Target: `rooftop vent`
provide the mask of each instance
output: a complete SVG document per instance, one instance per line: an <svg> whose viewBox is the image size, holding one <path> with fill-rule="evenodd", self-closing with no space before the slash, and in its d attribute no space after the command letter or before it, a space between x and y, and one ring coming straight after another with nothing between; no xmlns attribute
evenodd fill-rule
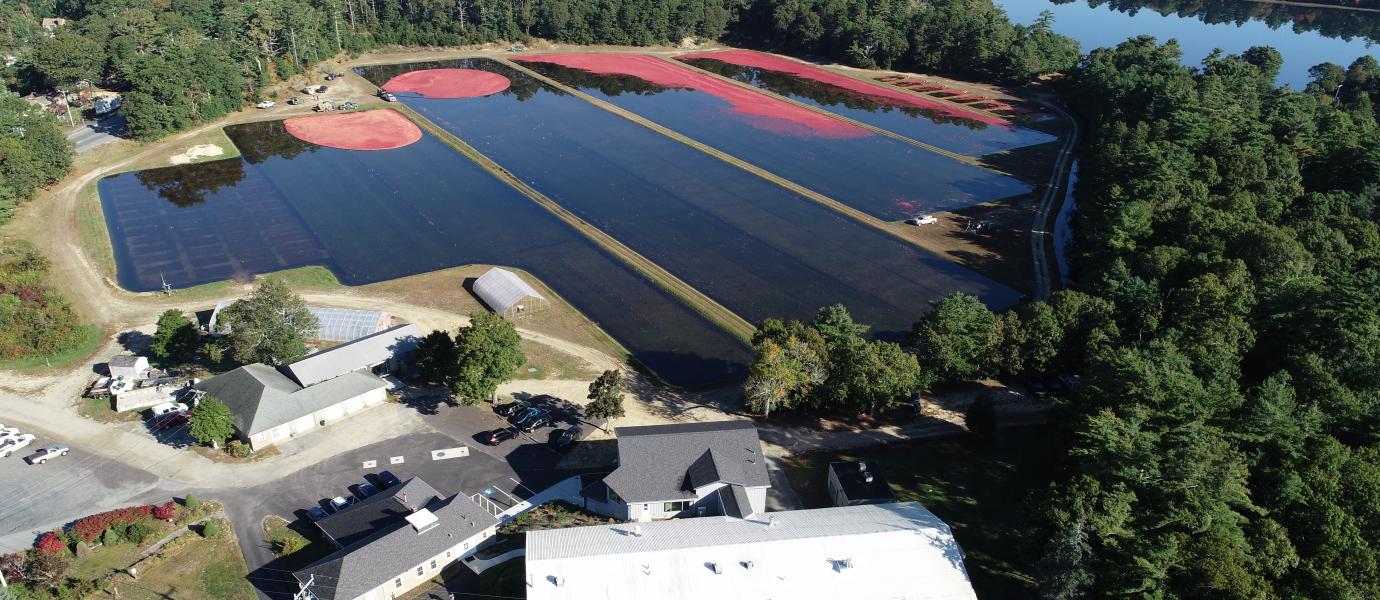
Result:
<svg viewBox="0 0 1380 600"><path fill-rule="evenodd" d="M640 525L634 525L632 529L632 535L636 537L640 537L643 535L643 531Z"/></svg>
<svg viewBox="0 0 1380 600"><path fill-rule="evenodd" d="M555 580L555 585L558 587L564 587L566 580L564 576L557 576Z"/></svg>
<svg viewBox="0 0 1380 600"><path fill-rule="evenodd" d="M723 569L721 563L713 562L709 564L712 571L716 574L723 574Z"/></svg>
<svg viewBox="0 0 1380 600"><path fill-rule="evenodd" d="M416 531L419 535L436 527L439 523L439 519L430 511L426 509L421 509L407 516L406 520Z"/></svg>
<svg viewBox="0 0 1380 600"><path fill-rule="evenodd" d="M853 562L851 558L845 558L837 561L838 568L840 571L854 567L853 566Z"/></svg>
<svg viewBox="0 0 1380 600"><path fill-rule="evenodd" d="M754 561L748 560L742 563L742 564L744 568L749 570L753 569L755 565Z"/></svg>

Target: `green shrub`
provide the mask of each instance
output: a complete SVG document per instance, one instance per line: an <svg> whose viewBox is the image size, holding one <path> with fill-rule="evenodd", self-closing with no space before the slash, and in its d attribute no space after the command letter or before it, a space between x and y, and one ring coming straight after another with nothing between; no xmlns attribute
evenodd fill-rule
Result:
<svg viewBox="0 0 1380 600"><path fill-rule="evenodd" d="M120 539L120 535L112 528L104 531L101 537L102 544L106 546L113 546L119 543Z"/></svg>
<svg viewBox="0 0 1380 600"><path fill-rule="evenodd" d="M153 532L153 528L147 523L143 521L138 521L128 526L124 534L125 538L136 544L142 544L145 538Z"/></svg>
<svg viewBox="0 0 1380 600"><path fill-rule="evenodd" d="M205 522L201 529L201 535L206 538L218 536L220 532L220 528L218 524L215 520Z"/></svg>
<svg viewBox="0 0 1380 600"><path fill-rule="evenodd" d="M187 494L186 498L184 500L184 505L187 509L191 510L195 510L199 508L200 504L200 500L191 494Z"/></svg>
<svg viewBox="0 0 1380 600"><path fill-rule="evenodd" d="M301 536L290 531L273 541L273 549L275 553L280 556L287 556L295 553L303 549L307 544L307 540Z"/></svg>

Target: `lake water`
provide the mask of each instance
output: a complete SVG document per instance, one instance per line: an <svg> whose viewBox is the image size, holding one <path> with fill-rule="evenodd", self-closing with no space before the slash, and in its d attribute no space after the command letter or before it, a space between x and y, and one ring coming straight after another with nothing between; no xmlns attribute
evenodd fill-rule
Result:
<svg viewBox="0 0 1380 600"><path fill-rule="evenodd" d="M697 58L680 58L686 63L723 76L729 77L798 101L953 152L974 156L1053 141L1055 136L1022 127L984 122L975 118L965 118L959 113L920 108L875 95L868 95L787 73L760 67L734 64L713 58L713 53Z"/></svg>
<svg viewBox="0 0 1380 600"><path fill-rule="evenodd" d="M749 353L745 346L531 201L428 134L412 146L386 151L350 151L315 146L289 136L279 121L226 127L243 158L115 175L102 180L98 186L113 244L120 285L134 291L158 290L163 280L177 288L313 264L329 267L346 285L364 284L466 264L508 264L534 274L630 350L635 359L675 385L699 385L743 376ZM454 294L468 295L457 278Z"/></svg>
<svg viewBox="0 0 1380 600"><path fill-rule="evenodd" d="M1084 53L1099 47L1110 47L1137 35L1152 35L1162 42L1175 38L1184 52L1184 63L1196 66L1216 47L1237 54L1252 46L1267 45L1280 51L1285 61L1278 80L1300 90L1309 81L1307 70L1318 63L1330 62L1346 66L1359 56L1377 54L1364 37L1346 39L1324 35L1323 30L1335 35L1367 35L1375 32L1380 13L1363 13L1332 9L1312 9L1243 1L1194 3L1187 5L1182 16L1172 10L1178 7L1177 3L1166 4L1167 15L1153 10L1141 2L1129 1L1091 5L1083 0L1060 4L1045 0L994 0L1016 23L1033 23L1045 9L1055 14L1054 28L1056 32L1078 39ZM1355 26L1309 30L1307 22L1346 19ZM1276 14L1287 15L1288 19L1267 18Z"/></svg>
<svg viewBox="0 0 1380 600"><path fill-rule="evenodd" d="M610 64L606 75L546 62L528 62L525 66L682 134L883 220L900 220L930 212L951 210L987 201L1030 193L1031 185L867 130L847 125L793 105L772 99L656 58L632 56L662 63L672 76L686 79L687 85L731 87L706 91L653 83L644 77L618 74L619 69L631 73L649 64ZM822 120L814 123L802 115L776 113L785 106ZM760 102L763 106L743 106L748 102ZM736 94L758 97L746 100Z"/></svg>
<svg viewBox="0 0 1380 600"><path fill-rule="evenodd" d="M479 98L431 99L408 93L398 94L400 101L485 154L521 180L751 322L774 318L811 319L819 307L842 302L859 322L871 324L877 337L899 339L938 298L958 290L977 295L994 308L1017 302L1019 293L935 255L918 249L765 180L545 84L521 72L489 59L365 67L358 71L378 85L406 72L436 68L479 69L499 73L513 81L507 91ZM758 129L740 129L744 138L758 137Z"/></svg>

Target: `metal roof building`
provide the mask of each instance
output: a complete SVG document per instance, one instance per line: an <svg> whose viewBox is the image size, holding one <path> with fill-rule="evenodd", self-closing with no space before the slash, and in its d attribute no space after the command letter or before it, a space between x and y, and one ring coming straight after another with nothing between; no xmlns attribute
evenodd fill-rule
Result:
<svg viewBox="0 0 1380 600"><path fill-rule="evenodd" d="M472 291L490 309L506 318L512 318L520 314L533 311L546 306L548 300L515 273L495 266L474 281Z"/></svg>
<svg viewBox="0 0 1380 600"><path fill-rule="evenodd" d="M636 600L764 599L768 598L817 599L864 598L956 600L977 599L963 564L963 554L947 525L918 503L909 502L768 513L753 518L711 517L526 532L527 600L585 599Z"/></svg>
<svg viewBox="0 0 1380 600"><path fill-rule="evenodd" d="M394 371L402 368L423 336L422 331L413 324L403 324L312 354L283 367L286 374L304 386L310 386L352 371L367 369L377 371Z"/></svg>
<svg viewBox="0 0 1380 600"><path fill-rule="evenodd" d="M301 386L274 367L255 362L199 383L194 387L222 401L231 411L235 428L257 449L313 428L322 422L336 419L383 401L388 384L374 375L359 370L310 386Z"/></svg>

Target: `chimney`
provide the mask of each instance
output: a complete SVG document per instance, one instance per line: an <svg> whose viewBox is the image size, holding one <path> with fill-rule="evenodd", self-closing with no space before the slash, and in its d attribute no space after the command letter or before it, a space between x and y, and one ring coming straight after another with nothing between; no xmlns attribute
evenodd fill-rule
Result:
<svg viewBox="0 0 1380 600"><path fill-rule="evenodd" d="M719 562L710 563L710 567L715 574L722 574L723 572L722 566Z"/></svg>
<svg viewBox="0 0 1380 600"><path fill-rule="evenodd" d="M778 527L778 519L774 516L770 516L767 525L768 529Z"/></svg>

